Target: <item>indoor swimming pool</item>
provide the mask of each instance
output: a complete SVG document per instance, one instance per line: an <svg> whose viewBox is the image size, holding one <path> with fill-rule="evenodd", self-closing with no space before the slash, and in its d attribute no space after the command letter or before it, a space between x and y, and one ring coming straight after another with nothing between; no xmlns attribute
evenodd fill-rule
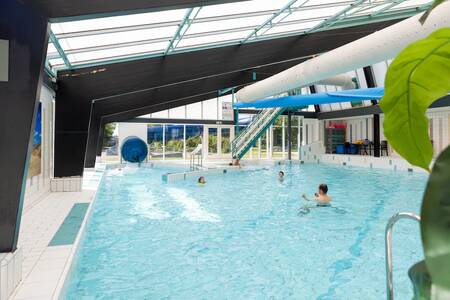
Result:
<svg viewBox="0 0 450 300"><path fill-rule="evenodd" d="M206 185L198 185L195 179L165 184L161 179L163 174L177 169L129 167L107 171L100 185L92 214L89 219L65 290L65 299L378 299L385 298L385 274L384 229L389 218L396 212L407 211L418 213L427 175L422 174L311 164L286 166L270 166L206 176ZM419 225L404 219L394 228L394 286L397 299L412 299L412 289L407 274L408 267L423 258L420 240ZM299 197L304 193L313 196L318 183L328 183L329 193L333 198L332 207L313 207L305 214L304 206L313 206ZM280 169L286 172L285 180L281 183L276 176Z"/></svg>

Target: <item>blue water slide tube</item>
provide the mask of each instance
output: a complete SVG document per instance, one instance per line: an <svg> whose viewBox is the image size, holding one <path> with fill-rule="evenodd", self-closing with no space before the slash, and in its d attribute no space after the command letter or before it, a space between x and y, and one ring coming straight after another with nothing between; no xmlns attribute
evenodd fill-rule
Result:
<svg viewBox="0 0 450 300"><path fill-rule="evenodd" d="M121 148L121 153L123 160L133 163L140 163L144 161L147 157L148 153L148 148L146 142L139 138L135 136L129 136L123 140Z"/></svg>
<svg viewBox="0 0 450 300"><path fill-rule="evenodd" d="M239 102L235 104L235 108L262 108L285 107L298 107L310 105L353 101L372 100L378 100L382 98L384 94L384 88L369 88L365 89L357 89L322 93L302 95L289 96L259 100L252 102Z"/></svg>

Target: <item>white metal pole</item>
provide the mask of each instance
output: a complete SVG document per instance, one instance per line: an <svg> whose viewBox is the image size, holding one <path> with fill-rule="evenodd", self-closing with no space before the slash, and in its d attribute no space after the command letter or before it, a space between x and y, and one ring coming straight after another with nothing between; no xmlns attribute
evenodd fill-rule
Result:
<svg viewBox="0 0 450 300"><path fill-rule="evenodd" d="M259 138L258 141L258 159L261 159L261 138Z"/></svg>
<svg viewBox="0 0 450 300"><path fill-rule="evenodd" d="M282 117L282 157L284 160L285 156L285 119L283 115Z"/></svg>
<svg viewBox="0 0 450 300"><path fill-rule="evenodd" d="M183 159L186 160L186 125L183 125Z"/></svg>
<svg viewBox="0 0 450 300"><path fill-rule="evenodd" d="M163 124L162 129L163 129L162 144L163 160L165 160L165 143L166 145L165 140L165 124Z"/></svg>

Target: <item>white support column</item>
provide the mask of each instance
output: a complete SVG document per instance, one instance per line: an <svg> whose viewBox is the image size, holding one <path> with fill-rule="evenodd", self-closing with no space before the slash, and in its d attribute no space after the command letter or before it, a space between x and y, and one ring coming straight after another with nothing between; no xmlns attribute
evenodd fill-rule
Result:
<svg viewBox="0 0 450 300"><path fill-rule="evenodd" d="M258 159L261 159L261 138L259 138L258 141Z"/></svg>
<svg viewBox="0 0 450 300"><path fill-rule="evenodd" d="M282 116L282 158L285 159L285 118L286 117Z"/></svg>
<svg viewBox="0 0 450 300"><path fill-rule="evenodd" d="M186 160L186 125L183 125L183 159Z"/></svg>
<svg viewBox="0 0 450 300"><path fill-rule="evenodd" d="M266 159L269 159L270 155L269 154L269 149L270 145L269 138L270 134L269 133L270 129L267 129L266 132Z"/></svg>
<svg viewBox="0 0 450 300"><path fill-rule="evenodd" d="M269 134L270 138L269 142L270 148L269 146L270 150L270 158L273 158L273 126L274 125L270 126L270 130L269 130L270 132Z"/></svg>
<svg viewBox="0 0 450 300"><path fill-rule="evenodd" d="M222 135L222 131L221 126L217 126L217 135L216 140L217 146L216 144L217 151L217 155L220 156L221 156L222 152Z"/></svg>
<svg viewBox="0 0 450 300"><path fill-rule="evenodd" d="M164 145L166 145L165 140L165 129L166 125L164 123L163 125L163 131L162 142L163 140L162 146L163 156L163 160L165 160L165 150L166 146Z"/></svg>
<svg viewBox="0 0 450 300"><path fill-rule="evenodd" d="M298 132L297 143L297 148L298 156L300 159L300 155L301 139L301 135L302 125L301 127L302 119L304 117L300 116L298 118L298 127L297 134Z"/></svg>

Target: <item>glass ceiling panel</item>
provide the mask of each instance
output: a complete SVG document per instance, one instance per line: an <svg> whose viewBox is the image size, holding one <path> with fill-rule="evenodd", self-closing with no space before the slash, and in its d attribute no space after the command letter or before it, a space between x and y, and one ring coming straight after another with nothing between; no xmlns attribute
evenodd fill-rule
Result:
<svg viewBox="0 0 450 300"><path fill-rule="evenodd" d="M401 8L410 7L421 6L430 2L431 1L425 0L409 0L395 6L396 9Z"/></svg>
<svg viewBox="0 0 450 300"><path fill-rule="evenodd" d="M186 37L179 42L178 47L181 48L191 46L196 46L215 43L220 42L224 42L234 40L240 40L242 39L252 32L252 30L245 30L247 31L229 32L231 33L216 34L211 36L201 37L188 38Z"/></svg>
<svg viewBox="0 0 450 300"><path fill-rule="evenodd" d="M60 39L60 42L64 50L78 49L81 48L98 46L103 45L111 45L136 41L140 41L144 40L166 38L167 41L171 39L175 32L178 26L167 26L169 27L157 28L153 28L149 29L132 31L112 33L107 34L95 35L95 39L92 36L76 37L65 39Z"/></svg>
<svg viewBox="0 0 450 300"><path fill-rule="evenodd" d="M326 7L322 8L310 9L306 10L306 8L299 11L293 13L289 16L284 19L284 22L288 21L297 20L302 20L307 19L316 18L320 17L325 18L333 15L344 9L347 6L335 6L333 7Z"/></svg>
<svg viewBox="0 0 450 300"><path fill-rule="evenodd" d="M152 23L158 23L172 21L181 21L186 13L187 9L180 9L178 10L173 10L157 12L137 14L121 16L101 18L60 23L53 23L51 27L52 30L55 34L73 32L83 31L108 28L117 28L125 26L129 26Z"/></svg>
<svg viewBox="0 0 450 300"><path fill-rule="evenodd" d="M261 16L242 18L238 18L227 20L216 21L193 24L190 26L186 34L193 34L214 31L224 30L238 28L253 26L256 27L262 23L270 17L270 15L265 15Z"/></svg>
<svg viewBox="0 0 450 300"><path fill-rule="evenodd" d="M57 51L54 45L52 44L54 43L50 43L48 44L47 53L56 53Z"/></svg>
<svg viewBox="0 0 450 300"><path fill-rule="evenodd" d="M63 59L59 58L55 59L50 59L49 62L51 66L65 65L64 64L64 63Z"/></svg>
<svg viewBox="0 0 450 300"><path fill-rule="evenodd" d="M68 57L71 63L93 60L104 58L114 58L117 56L122 56L135 54L139 54L139 55L152 52L163 52L166 48L169 42L163 42L161 43L156 43L117 48L88 52L80 53L76 54L68 55Z"/></svg>
<svg viewBox="0 0 450 300"><path fill-rule="evenodd" d="M284 0L254 0L252 1L248 1L216 5L207 6L203 7L197 17L199 18L210 17L232 14L253 12L273 10L277 10L283 7L288 1Z"/></svg>
<svg viewBox="0 0 450 300"><path fill-rule="evenodd" d="M261 39L300 34L311 31L325 30L334 26L352 26L351 21L341 22L355 16L372 15L383 17L394 11L398 12L404 10L412 15L425 9L424 4L431 5L432 0L368 0L347 11L346 15L341 15L331 24L323 23L327 19L338 14L355 2L354 0L253 0L249 1L231 3L194 8L193 10L183 9L74 21L51 24L51 28L63 51L63 56L68 56L70 63L76 65L87 63L106 63L113 59L123 60L144 55L149 56L159 56L186 51L255 41ZM54 45L49 43L47 58L60 68L67 68ZM413 6L422 8L416 11L409 9ZM367 22L377 21L376 18L367 18ZM360 18L357 23L361 24Z"/></svg>
<svg viewBox="0 0 450 300"><path fill-rule="evenodd" d="M332 3L337 4L344 2L350 2L347 0L315 0L309 0L307 3L308 6L313 5L317 5L328 4Z"/></svg>
<svg viewBox="0 0 450 300"><path fill-rule="evenodd" d="M305 31L313 27L323 21L313 21L311 22L303 22L295 24L291 24L287 25L280 23L276 26L268 30L264 35L268 35L284 33L291 32L298 32Z"/></svg>

